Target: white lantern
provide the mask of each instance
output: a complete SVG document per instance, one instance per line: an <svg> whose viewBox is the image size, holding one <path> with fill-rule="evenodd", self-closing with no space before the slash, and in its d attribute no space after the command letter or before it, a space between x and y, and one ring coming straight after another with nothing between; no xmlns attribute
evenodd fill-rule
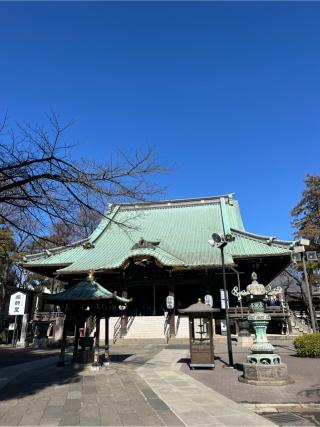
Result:
<svg viewBox="0 0 320 427"><path fill-rule="evenodd" d="M213 306L213 299L212 295L208 294L204 297L205 304L209 305L212 309Z"/></svg>
<svg viewBox="0 0 320 427"><path fill-rule="evenodd" d="M167 295L166 301L166 305L167 309L173 309L174 307L174 297L170 295L168 297Z"/></svg>

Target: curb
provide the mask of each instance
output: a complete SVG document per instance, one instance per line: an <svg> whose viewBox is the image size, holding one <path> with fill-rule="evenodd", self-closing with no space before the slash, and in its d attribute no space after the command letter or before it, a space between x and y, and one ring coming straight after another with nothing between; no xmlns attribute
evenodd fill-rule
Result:
<svg viewBox="0 0 320 427"><path fill-rule="evenodd" d="M316 403L291 403L281 404L277 403L271 404L260 404L258 403L254 404L242 403L241 405L257 413L270 413L293 412L301 412L320 411L320 404Z"/></svg>

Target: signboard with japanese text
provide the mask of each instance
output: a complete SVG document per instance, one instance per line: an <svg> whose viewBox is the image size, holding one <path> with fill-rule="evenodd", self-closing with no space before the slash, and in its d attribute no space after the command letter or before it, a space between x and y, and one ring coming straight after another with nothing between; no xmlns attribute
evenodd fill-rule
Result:
<svg viewBox="0 0 320 427"><path fill-rule="evenodd" d="M17 292L13 294L12 294L10 298L9 313L9 315L23 315L25 312L26 296L27 295L21 292Z"/></svg>

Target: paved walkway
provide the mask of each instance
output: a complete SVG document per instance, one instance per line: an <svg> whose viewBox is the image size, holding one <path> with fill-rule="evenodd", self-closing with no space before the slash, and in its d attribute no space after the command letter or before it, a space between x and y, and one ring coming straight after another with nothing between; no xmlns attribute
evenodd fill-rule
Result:
<svg viewBox="0 0 320 427"><path fill-rule="evenodd" d="M59 354L59 349L35 349L30 347L24 348L18 347L14 348L10 345L0 345L0 366L1 368L14 365L33 361L38 360L55 355Z"/></svg>
<svg viewBox="0 0 320 427"><path fill-rule="evenodd" d="M141 376L153 390L183 422L186 426L272 426L274 424L251 411L225 397L203 384L180 371L179 359L182 362L188 354L185 350L164 349L137 370Z"/></svg>
<svg viewBox="0 0 320 427"><path fill-rule="evenodd" d="M94 426L179 426L183 424L168 407L152 390L131 367L118 367L116 362L110 369L105 369L98 372L93 372L89 369L79 370L75 369L70 365L63 368L58 368L54 366L38 368L15 378L0 391L0 425L18 426L45 425L56 425L69 426L73 425Z"/></svg>
<svg viewBox="0 0 320 427"><path fill-rule="evenodd" d="M215 367L214 371L195 370L190 370L187 365L182 366L182 371L193 378L198 380L214 390L239 403L260 404L289 404L310 404L310 408L318 406L320 410L320 359L304 358L297 357L295 349L290 341L282 341L278 340L272 342L276 347L276 352L280 354L282 361L287 364L289 374L294 380L293 384L282 386L258 386L245 384L238 381L238 377L242 375L242 363L246 361L246 357L248 353L248 348L241 348L233 345L233 353L236 369L230 370L221 368L228 362L228 356L226 344L221 342L216 342L215 347ZM291 408L287 405L287 410Z"/></svg>
<svg viewBox="0 0 320 427"><path fill-rule="evenodd" d="M53 356L47 357L24 363L20 362L19 364L8 367L4 367L0 369L0 390L7 386L7 384L12 383L15 378L20 377L25 378L25 372L41 369L41 368L54 365L57 361L57 355ZM67 354L66 359L70 359Z"/></svg>
<svg viewBox="0 0 320 427"><path fill-rule="evenodd" d="M186 350L177 350L163 349L164 345L139 344L132 346L113 346L113 362L110 368L95 372L88 369L76 369L70 364L63 368L55 367L56 357L18 365L0 370L0 374L4 379L0 393L0 425L76 425L151 426L236 425L244 425L269 426L274 424L235 403L180 371L178 360L186 355Z"/></svg>

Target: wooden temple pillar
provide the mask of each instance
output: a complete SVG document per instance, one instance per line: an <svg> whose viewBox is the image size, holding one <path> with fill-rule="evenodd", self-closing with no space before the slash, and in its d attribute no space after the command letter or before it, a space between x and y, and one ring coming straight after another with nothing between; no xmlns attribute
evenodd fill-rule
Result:
<svg viewBox="0 0 320 427"><path fill-rule="evenodd" d="M121 329L120 336L122 337L127 335L127 331L128 319L127 309L126 305L122 305L118 307L121 309ZM123 291L122 292L122 297L127 298L128 298L128 292L129 291L125 290Z"/></svg>
<svg viewBox="0 0 320 427"><path fill-rule="evenodd" d="M66 305L65 308L65 317L63 325L63 330L61 344L59 358L57 363L57 367L63 367L65 364L65 353L66 343L66 339L67 333L66 335L67 330L68 310L68 305Z"/></svg>
<svg viewBox="0 0 320 427"><path fill-rule="evenodd" d="M155 316L156 314L156 285L154 282L152 285L152 315Z"/></svg>
<svg viewBox="0 0 320 427"><path fill-rule="evenodd" d="M109 366L110 362L109 349L109 317L106 313L105 322L105 341L104 360L104 364L105 366Z"/></svg>

